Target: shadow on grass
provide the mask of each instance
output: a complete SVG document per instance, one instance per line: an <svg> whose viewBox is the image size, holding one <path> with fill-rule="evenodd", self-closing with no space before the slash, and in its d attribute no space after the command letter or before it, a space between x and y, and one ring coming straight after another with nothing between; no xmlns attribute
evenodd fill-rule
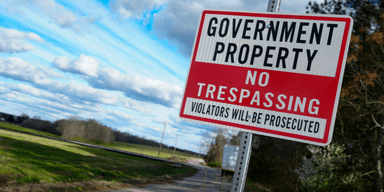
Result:
<svg viewBox="0 0 384 192"><path fill-rule="evenodd" d="M191 171L191 168L177 168L171 167L166 163L148 160L143 158L120 154L78 145L70 146L79 150L84 151L84 154L80 154L53 147L27 141L22 141L0 136L0 145L5 152L6 156L10 157L10 160L4 160L0 158L0 162L5 163L7 167L15 167L19 173L25 173L14 176L12 179L17 181L17 184L37 183L43 180L50 182L79 182L97 179L109 181L118 181L123 182L131 179L140 178L150 178L170 174L181 173ZM62 145L69 145L63 141ZM0 150L0 155L3 155Z"/></svg>
<svg viewBox="0 0 384 192"><path fill-rule="evenodd" d="M100 149L96 149L80 146L75 146L76 148L81 149L94 154L107 161L113 161L114 163L122 165L127 163L127 156L132 161L139 162L139 167L133 167L136 169L130 169L137 171L136 176L140 177L149 178L167 175L178 174L182 174L190 172L196 172L195 168L191 168L183 165L175 166L169 163L151 160L139 157L126 155L125 154L115 153Z"/></svg>

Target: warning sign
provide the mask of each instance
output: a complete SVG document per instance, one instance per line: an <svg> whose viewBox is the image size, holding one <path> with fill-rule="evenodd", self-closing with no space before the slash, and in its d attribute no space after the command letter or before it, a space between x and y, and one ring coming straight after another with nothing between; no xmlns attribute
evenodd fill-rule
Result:
<svg viewBox="0 0 384 192"><path fill-rule="evenodd" d="M318 145L326 145L331 142L338 101L353 22L349 16L323 15L302 15L271 13L256 13L221 11L207 10L202 13L193 51L190 68L180 114L181 118L207 124L258 134Z"/></svg>

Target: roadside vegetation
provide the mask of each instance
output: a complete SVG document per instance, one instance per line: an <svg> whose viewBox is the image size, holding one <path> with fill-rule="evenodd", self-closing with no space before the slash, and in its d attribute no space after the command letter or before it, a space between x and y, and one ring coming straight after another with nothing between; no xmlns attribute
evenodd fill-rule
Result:
<svg viewBox="0 0 384 192"><path fill-rule="evenodd" d="M55 184L60 183L83 182L97 180L101 180L111 182L128 182L132 180L149 179L170 175L189 175L195 173L195 169L187 167L183 167L175 168L172 164L144 159L142 158L125 155L73 144L10 131L4 130L0 130L0 186L9 186L31 184Z"/></svg>
<svg viewBox="0 0 384 192"><path fill-rule="evenodd" d="M115 142L112 144L101 144L101 146L103 146L127 151L145 155L154 157L158 157L159 149L159 147L134 144L119 142ZM160 158L167 159L183 162L186 162L187 159L196 159L201 157L183 152L175 151L175 155L173 155L174 150L161 148Z"/></svg>

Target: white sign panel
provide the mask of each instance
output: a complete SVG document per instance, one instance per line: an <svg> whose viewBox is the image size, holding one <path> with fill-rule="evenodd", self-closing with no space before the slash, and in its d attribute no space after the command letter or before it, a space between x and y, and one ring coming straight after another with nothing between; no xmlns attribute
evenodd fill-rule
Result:
<svg viewBox="0 0 384 192"><path fill-rule="evenodd" d="M325 15L306 15L271 13L254 13L206 10L202 14L193 51L189 73L181 109L180 116L185 119L207 124L253 133L319 145L326 145L331 142L336 112L353 21L349 16Z"/></svg>

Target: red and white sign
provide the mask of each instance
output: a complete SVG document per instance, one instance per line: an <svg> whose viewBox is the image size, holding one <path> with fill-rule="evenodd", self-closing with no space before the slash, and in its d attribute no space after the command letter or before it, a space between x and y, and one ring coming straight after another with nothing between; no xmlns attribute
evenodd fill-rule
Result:
<svg viewBox="0 0 384 192"><path fill-rule="evenodd" d="M331 141L338 103L353 21L350 16L324 15L303 15L272 13L255 13L207 10L202 13L193 50L187 82L180 113L180 117L186 120L258 134L317 145L328 145Z"/></svg>

